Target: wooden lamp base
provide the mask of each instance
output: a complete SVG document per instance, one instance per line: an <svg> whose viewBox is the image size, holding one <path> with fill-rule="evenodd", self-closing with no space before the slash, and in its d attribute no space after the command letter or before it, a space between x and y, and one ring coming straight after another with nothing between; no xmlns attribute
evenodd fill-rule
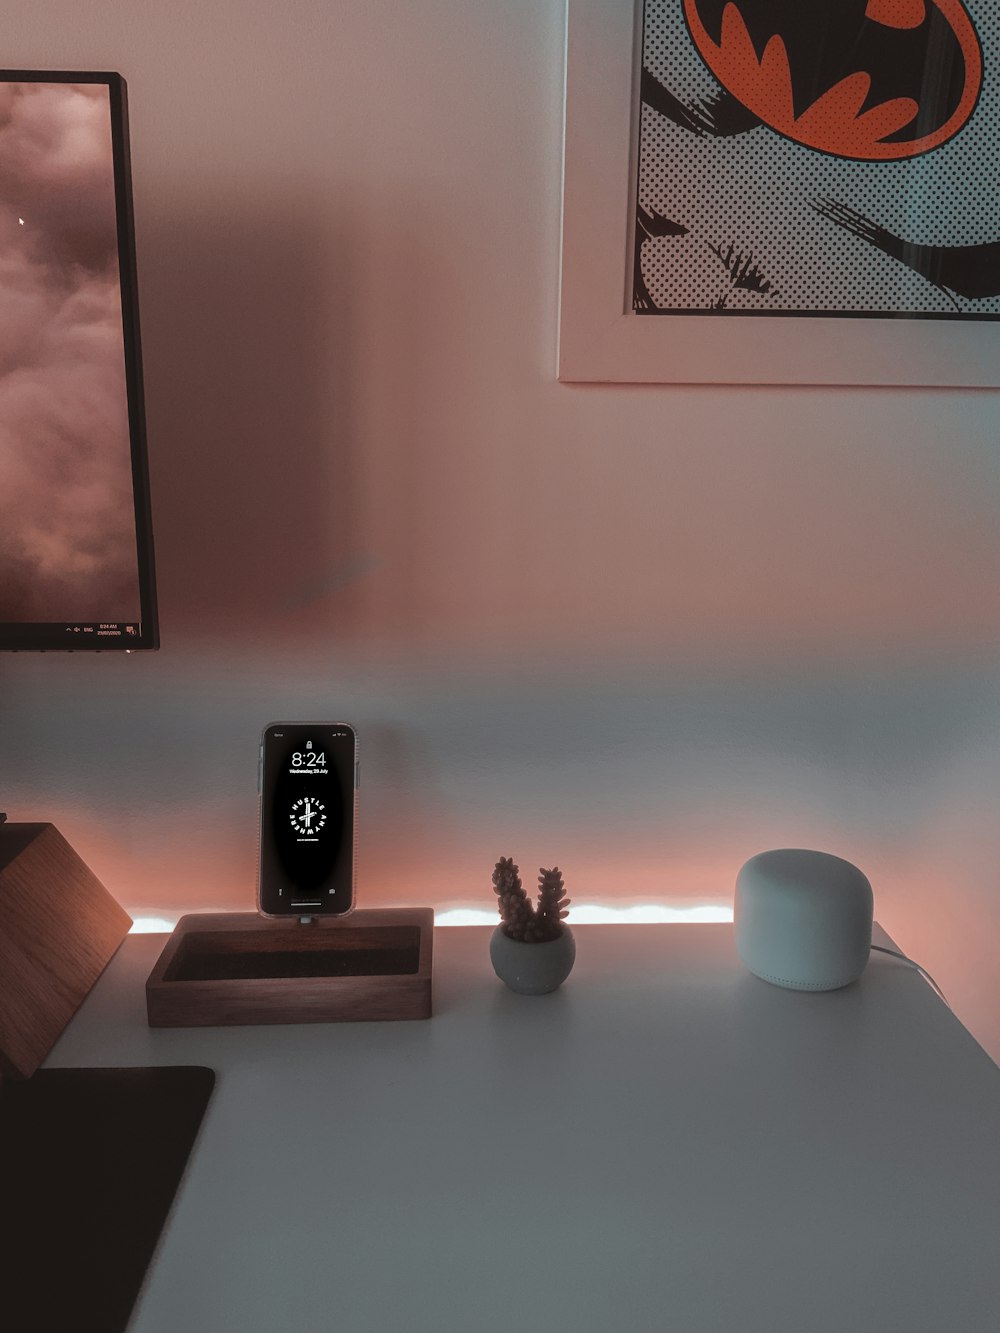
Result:
<svg viewBox="0 0 1000 1333"><path fill-rule="evenodd" d="M38 1068L130 929L133 921L51 823L1 823L0 828L0 1074L12 1078L28 1078Z"/></svg>
<svg viewBox="0 0 1000 1333"><path fill-rule="evenodd" d="M299 1023L430 1018L431 1012L433 912L430 908L359 910L343 918L318 918L308 924L270 919L247 913L189 914L180 919L146 983L147 1018L152 1027Z"/></svg>

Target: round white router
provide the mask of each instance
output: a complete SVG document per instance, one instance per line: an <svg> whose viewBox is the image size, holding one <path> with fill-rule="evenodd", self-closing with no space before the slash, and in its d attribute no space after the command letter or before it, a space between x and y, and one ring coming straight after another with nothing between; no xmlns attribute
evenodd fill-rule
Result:
<svg viewBox="0 0 1000 1333"><path fill-rule="evenodd" d="M855 865L832 854L790 847L763 852L748 860L737 876L734 910L736 949L743 963L753 974L776 985L799 990L830 990L845 986L860 977L870 955L873 914L873 893L868 879Z"/></svg>

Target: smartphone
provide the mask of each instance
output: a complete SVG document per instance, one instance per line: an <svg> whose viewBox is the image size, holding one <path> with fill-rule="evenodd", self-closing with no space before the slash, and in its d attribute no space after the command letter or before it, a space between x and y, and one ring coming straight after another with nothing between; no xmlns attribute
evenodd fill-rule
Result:
<svg viewBox="0 0 1000 1333"><path fill-rule="evenodd" d="M259 813L258 911L268 917L328 915L342 915L352 910L355 896L357 791L360 777L357 733L347 723L272 723L263 730L258 773Z"/></svg>

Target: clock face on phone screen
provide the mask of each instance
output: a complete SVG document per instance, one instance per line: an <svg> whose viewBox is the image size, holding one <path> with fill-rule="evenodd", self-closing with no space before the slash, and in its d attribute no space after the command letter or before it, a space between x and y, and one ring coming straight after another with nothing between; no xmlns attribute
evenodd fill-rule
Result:
<svg viewBox="0 0 1000 1333"><path fill-rule="evenodd" d="M258 906L265 915L345 913L353 906L354 858L354 819L357 749L356 733L348 724L293 724L271 724L263 734L262 749Z"/></svg>

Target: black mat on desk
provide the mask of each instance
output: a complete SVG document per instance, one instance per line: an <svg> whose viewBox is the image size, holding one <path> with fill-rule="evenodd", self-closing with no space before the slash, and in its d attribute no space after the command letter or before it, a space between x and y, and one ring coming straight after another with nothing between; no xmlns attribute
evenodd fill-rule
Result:
<svg viewBox="0 0 1000 1333"><path fill-rule="evenodd" d="M137 1068L41 1070L24 1082L3 1081L0 1091L0 1266L4 1274L0 1291L0 1321L19 1333L60 1333L86 1329L90 1333L123 1333L197 1135L215 1080L214 1071L200 1067Z"/></svg>

